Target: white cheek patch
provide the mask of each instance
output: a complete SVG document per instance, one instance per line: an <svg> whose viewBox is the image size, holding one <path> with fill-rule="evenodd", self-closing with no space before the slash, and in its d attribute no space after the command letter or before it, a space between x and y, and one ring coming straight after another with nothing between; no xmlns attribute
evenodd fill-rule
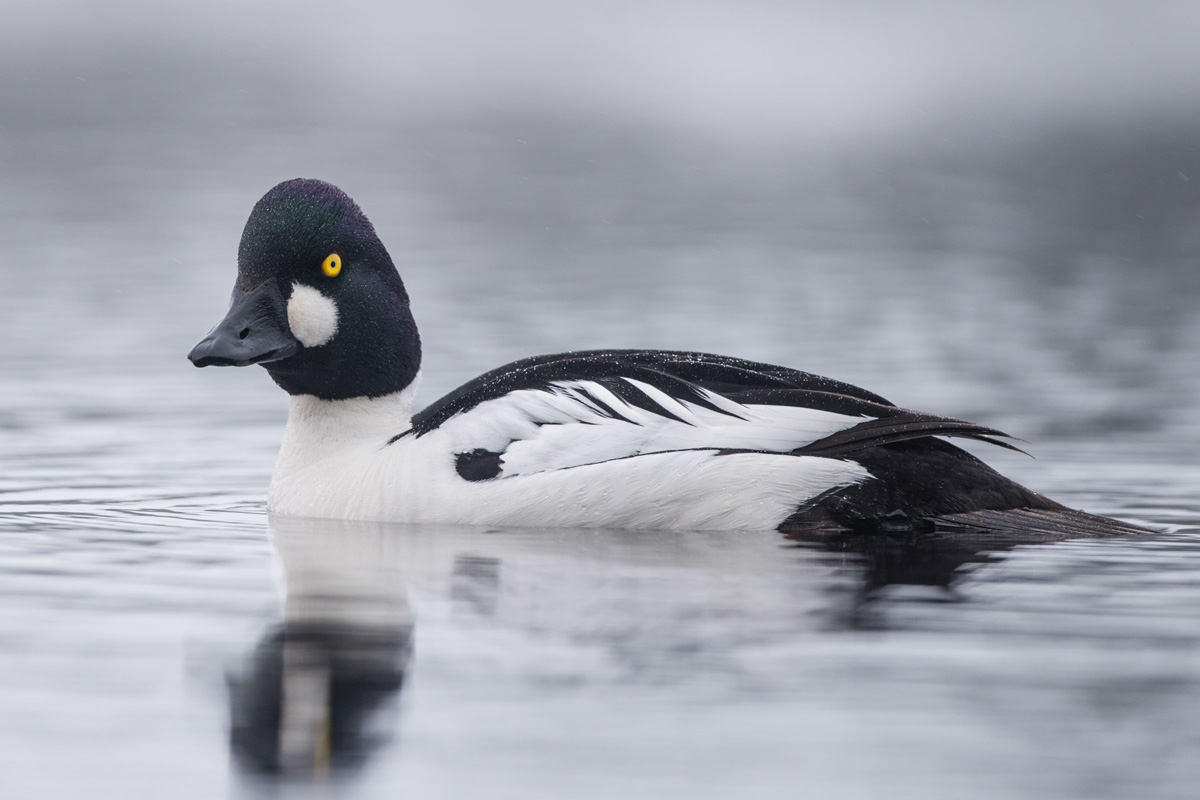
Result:
<svg viewBox="0 0 1200 800"><path fill-rule="evenodd" d="M294 283L292 293L287 305L287 319L292 335L305 347L317 347L328 343L338 331L338 310L335 302L312 287L299 283Z"/></svg>

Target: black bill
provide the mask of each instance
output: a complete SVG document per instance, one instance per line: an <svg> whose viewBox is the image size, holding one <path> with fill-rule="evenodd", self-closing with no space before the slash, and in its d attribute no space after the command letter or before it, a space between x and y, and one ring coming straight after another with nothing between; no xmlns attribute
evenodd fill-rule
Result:
<svg viewBox="0 0 1200 800"><path fill-rule="evenodd" d="M270 278L248 293L239 293L236 289L227 315L214 329L191 350L188 357L195 366L246 366L285 359L296 353L300 345L290 332L287 320L287 308L276 280Z"/></svg>

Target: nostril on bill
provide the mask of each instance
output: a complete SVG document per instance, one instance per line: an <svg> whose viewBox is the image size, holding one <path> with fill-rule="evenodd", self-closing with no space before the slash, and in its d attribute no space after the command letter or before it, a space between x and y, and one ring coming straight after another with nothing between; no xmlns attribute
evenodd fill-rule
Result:
<svg viewBox="0 0 1200 800"><path fill-rule="evenodd" d="M250 330L248 327L241 330L238 336L239 340L243 340L250 334Z"/></svg>

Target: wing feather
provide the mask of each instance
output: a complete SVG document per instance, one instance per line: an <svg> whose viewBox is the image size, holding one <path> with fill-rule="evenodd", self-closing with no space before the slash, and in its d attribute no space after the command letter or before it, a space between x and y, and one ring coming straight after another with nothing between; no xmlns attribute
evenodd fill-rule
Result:
<svg viewBox="0 0 1200 800"><path fill-rule="evenodd" d="M973 438L1012 449L998 430L957 420L898 408L882 398L848 384L776 366L706 354L666 351L591 351L530 358L490 372L446 396L415 416L411 430L402 435L422 436L436 430L446 437L458 460L459 474L471 481L541 472L648 454L685 450L775 453L852 459L857 452L910 439L937 436Z"/></svg>

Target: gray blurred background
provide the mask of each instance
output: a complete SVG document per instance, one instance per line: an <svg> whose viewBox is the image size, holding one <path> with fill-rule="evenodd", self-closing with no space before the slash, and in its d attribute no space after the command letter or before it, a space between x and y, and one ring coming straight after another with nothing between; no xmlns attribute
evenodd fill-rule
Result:
<svg viewBox="0 0 1200 800"><path fill-rule="evenodd" d="M416 527L385 538L413 571L419 640L396 747L376 757L359 796L467 797L475 780L499 797L670 796L793 796L796 784L828 797L1194 798L1200 710L1196 485L1200 483L1200 2L694 2L184 3L4 0L0 15L0 748L4 789L23 797L309 797L326 793L237 787L231 777L229 665L272 643L282 591L263 502L288 403L262 370L194 370L184 355L225 311L242 227L253 203L276 182L301 175L339 183L370 215L408 285L426 349L424 402L509 359L592 346L692 348L775 362L855 382L907 406L991 424L1027 440L1036 460L986 447L989 464L1072 507L1181 528L1176 535L1031 548L957 578L953 596L903 591L870 597L878 632L813 629L860 593L854 557L782 548L775 537L451 531ZM507 597L495 619L453 611L464 564L492 563ZM331 555L355 552L334 524L324 530Z"/></svg>
<svg viewBox="0 0 1200 800"><path fill-rule="evenodd" d="M223 314L242 225L253 202L280 179L322 177L346 188L372 217L409 287L426 344L425 401L499 362L538 352L602 346L679 347L766 359L868 385L899 403L1010 426L1023 437L1154 431L1163 443L1199 441L1200 203L1200 4L1173 2L636 2L248 3L43 2L9 0L0 14L0 235L5 259L0 300L1 367L29 390L124 402L153 393L261 398L282 417L283 403L260 371L192 375L182 355Z"/></svg>

